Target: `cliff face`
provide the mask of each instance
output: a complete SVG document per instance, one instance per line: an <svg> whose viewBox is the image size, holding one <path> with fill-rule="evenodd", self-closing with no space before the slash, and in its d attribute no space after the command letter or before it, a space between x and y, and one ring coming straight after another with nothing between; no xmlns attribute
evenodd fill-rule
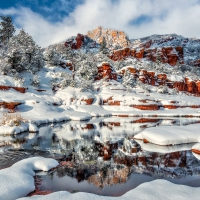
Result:
<svg viewBox="0 0 200 200"><path fill-rule="evenodd" d="M128 37L123 31L119 31L110 29L104 29L104 28L100 26L95 29L87 33L87 36L92 39L98 43L101 43L103 38L104 37L106 41L107 45L107 47L114 46L112 47L118 46L122 48L126 47L130 45L130 41Z"/></svg>
<svg viewBox="0 0 200 200"><path fill-rule="evenodd" d="M81 48L84 42L85 36L79 33L78 33L76 37L77 38L73 38L66 41L65 44L66 47L70 46L72 49L76 50Z"/></svg>
<svg viewBox="0 0 200 200"><path fill-rule="evenodd" d="M133 57L139 59L145 58L148 60L155 62L157 59L158 55L160 56L163 63L167 63L173 66L177 64L177 62L181 63L182 64L184 63L183 50L183 48L181 47L166 47L150 49L147 48L134 49L128 48L121 49L119 50L113 51L110 57L113 61L122 60L128 57Z"/></svg>
<svg viewBox="0 0 200 200"><path fill-rule="evenodd" d="M200 81L198 80L191 80L191 79L186 77L181 80L169 80L172 78L163 73L155 74L155 72L149 72L145 70L138 70L133 67L130 66L130 67L125 68L130 71L130 73L134 75L137 78L144 84L148 84L154 86L165 85L169 87L170 88L175 88L179 91L184 91L189 93L194 94L198 96L200 95ZM123 75L125 73L125 69L122 69L119 73Z"/></svg>

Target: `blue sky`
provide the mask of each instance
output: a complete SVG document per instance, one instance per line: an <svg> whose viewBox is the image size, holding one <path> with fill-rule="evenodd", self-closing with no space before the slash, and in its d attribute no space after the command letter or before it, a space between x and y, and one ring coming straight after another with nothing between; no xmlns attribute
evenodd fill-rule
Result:
<svg viewBox="0 0 200 200"><path fill-rule="evenodd" d="M154 34L167 34L174 33L188 37L195 37L200 38L200 0L0 0L0 15L10 15L13 19L17 32L22 28L31 35L40 46L44 47L54 43L66 40L69 37L80 33L84 34L98 26L102 26L106 28L121 30L127 33L130 39L134 39L143 37Z"/></svg>
<svg viewBox="0 0 200 200"><path fill-rule="evenodd" d="M58 21L63 19L62 18L68 15L74 10L77 5L78 5L85 1L83 0L0 0L0 8L7 9L13 7L17 8L20 7L25 7L29 8L33 11L37 13L39 13L45 17L49 20L54 22Z"/></svg>

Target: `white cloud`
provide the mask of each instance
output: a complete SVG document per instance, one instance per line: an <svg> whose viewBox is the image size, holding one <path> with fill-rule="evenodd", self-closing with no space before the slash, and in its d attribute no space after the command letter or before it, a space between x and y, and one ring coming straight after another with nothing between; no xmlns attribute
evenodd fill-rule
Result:
<svg viewBox="0 0 200 200"><path fill-rule="evenodd" d="M22 27L35 39L37 43L44 47L50 44L62 41L69 37L78 33L84 33L100 25L106 27L125 31L129 36L131 38L138 38L153 34L159 34L176 33L188 37L196 37L200 38L200 5L198 0L166 0L114 0L84 0L86 1L82 4L77 5L73 12L71 12L68 16L64 17L62 21L54 23L46 19L41 15L32 11L28 8L23 7L0 10L0 14L8 14L13 15L14 20L18 27ZM152 17L150 20L139 25L130 23L135 19L143 15ZM66 0L62 0L63 6Z"/></svg>

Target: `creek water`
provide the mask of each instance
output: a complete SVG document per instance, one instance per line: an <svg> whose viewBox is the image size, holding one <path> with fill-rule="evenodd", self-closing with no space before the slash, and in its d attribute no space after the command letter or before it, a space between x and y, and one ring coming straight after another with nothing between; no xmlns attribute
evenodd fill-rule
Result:
<svg viewBox="0 0 200 200"><path fill-rule="evenodd" d="M108 196L119 196L143 183L157 179L165 179L177 184L182 184L194 187L200 187L200 161L195 157L191 151L192 144L183 144L171 146L161 146L150 144L145 144L141 141L134 141L134 135L149 127L158 126L165 126L166 130L170 126L184 126L196 123L200 125L200 119L190 118L166 118L162 119L154 118L127 118L112 117L108 118L94 118L86 122L78 122L72 121L63 123L42 125L39 130L39 133L25 133L15 136L0 136L0 169L7 167L18 161L27 157L37 156L52 157L56 159L61 163L59 167L47 173L41 172L37 172L37 177L42 179L42 183L38 186L40 190L45 190L56 191L65 190L71 192L88 192Z"/></svg>

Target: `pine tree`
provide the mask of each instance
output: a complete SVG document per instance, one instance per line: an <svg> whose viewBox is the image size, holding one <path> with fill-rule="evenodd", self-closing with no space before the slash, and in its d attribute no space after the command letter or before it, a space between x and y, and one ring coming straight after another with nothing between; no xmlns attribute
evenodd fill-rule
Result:
<svg viewBox="0 0 200 200"><path fill-rule="evenodd" d="M43 55L39 46L36 45L31 36L28 35L24 30L20 30L19 34L15 36L13 36L9 41L6 50L3 54L3 59L7 66L3 68L9 70L13 70L11 71L16 72L28 71L32 73L34 73L43 67L44 63L43 59Z"/></svg>
<svg viewBox="0 0 200 200"><path fill-rule="evenodd" d="M108 54L108 50L106 40L104 36L102 39L102 42L101 42L99 51L103 53L104 54Z"/></svg>
<svg viewBox="0 0 200 200"><path fill-rule="evenodd" d="M127 88L131 88L135 87L137 81L135 77L133 77L135 76L131 74L129 70L126 70L124 74L122 84Z"/></svg>
<svg viewBox="0 0 200 200"><path fill-rule="evenodd" d="M54 49L50 48L51 49L47 49L44 53L43 52L44 58L48 67L55 66L59 65L61 61L61 57Z"/></svg>
<svg viewBox="0 0 200 200"><path fill-rule="evenodd" d="M10 16L4 17L6 16L0 16L1 21L0 24L0 43L5 44L7 44L10 38L12 37L15 32L15 28L13 24L12 19Z"/></svg>
<svg viewBox="0 0 200 200"><path fill-rule="evenodd" d="M79 62L76 64L79 65L79 68L78 68L76 73L79 77L84 79L87 80L94 80L95 75L97 75L97 67L96 65L94 56L91 54L87 54L89 55L83 55Z"/></svg>

